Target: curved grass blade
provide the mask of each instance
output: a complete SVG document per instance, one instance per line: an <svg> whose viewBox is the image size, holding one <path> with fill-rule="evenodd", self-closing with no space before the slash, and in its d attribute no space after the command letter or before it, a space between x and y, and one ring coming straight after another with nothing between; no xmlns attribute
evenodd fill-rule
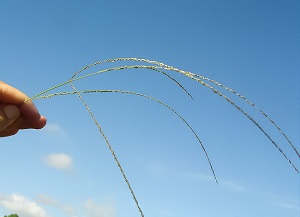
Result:
<svg viewBox="0 0 300 217"><path fill-rule="evenodd" d="M208 81L216 85L221 87L234 94L240 98L242 99L249 104L254 108L256 109L268 119L277 129L284 137L293 149L296 154L300 157L300 155L298 151L294 145L292 143L287 136L277 124L263 111L259 108L252 102L244 96L240 94L236 91L216 81L212 79L206 78L206 77L195 74L195 77L199 77L200 78Z"/></svg>
<svg viewBox="0 0 300 217"><path fill-rule="evenodd" d="M218 185L218 181L213 167L211 161L205 148L198 135L197 134L187 121L175 110L171 107L165 103L151 96L150 96L136 92L121 90L83 90L85 91L69 92L61 92L45 95L39 96L38 98L34 98L34 100L37 99L49 98L57 96L61 96L75 94L81 93L79 94L94 93L119 93L135 95L149 99L155 102L160 104L165 107L169 110L173 112L177 117L179 117L192 132L193 133L205 154L211 170L213 174L215 180Z"/></svg>
<svg viewBox="0 0 300 217"><path fill-rule="evenodd" d="M249 120L257 126L260 130L271 142L278 150L284 157L294 169L298 174L299 172L299 170L297 168L291 161L278 145L270 136L251 116L237 105L229 98L211 86L207 84L202 81L198 81L201 83L203 82L205 84L202 84L206 86L209 88L215 93L222 97L223 98L227 101L246 116ZM195 80L197 80L196 77Z"/></svg>
<svg viewBox="0 0 300 217"><path fill-rule="evenodd" d="M139 211L141 216L144 217L143 211L139 205L139 203L127 177L124 170L121 165L113 149L108 140L101 127L99 123L96 119L92 112L83 98L80 93L71 82L70 84L71 86L82 102L88 112L93 120L103 138L104 138L105 142L111 153L126 183L128 188L129 189L137 207Z"/></svg>
<svg viewBox="0 0 300 217"><path fill-rule="evenodd" d="M75 78L74 76L69 80L71 81L75 81L88 77L103 73L113 71L128 69L146 69L155 71L160 73L164 75L172 81L176 83L189 97L193 99L193 96L185 89L183 85L182 85L175 79L165 72L160 69L164 69L169 70L169 69L165 67L155 66L137 65L126 65L124 66L114 67L101 70L91 73Z"/></svg>
<svg viewBox="0 0 300 217"><path fill-rule="evenodd" d="M216 182L218 182L217 181L213 168L206 151L202 143L199 138L195 132L187 122L173 109L169 106L162 102L152 97L138 93L134 92L118 90L84 90L86 91L81 91L81 93L92 93L99 92L103 93L108 92L118 92L130 94L134 94L140 96L151 99L163 105L173 112L184 121L184 122L191 130L194 134L198 141L201 145L205 153L210 166L215 178ZM202 85L208 86L209 88L220 96L224 98L236 108L241 112L257 126L273 144L291 165L298 174L300 172L297 168L286 155L282 150L275 142L266 132L249 114L244 111L238 106L230 99L217 90L205 83ZM40 98L48 98L53 97L58 95L62 95L75 94L75 92L58 92L60 93L56 93L43 96L40 96Z"/></svg>
<svg viewBox="0 0 300 217"><path fill-rule="evenodd" d="M64 82L42 92L34 96L26 101L44 98L48 98L61 95L77 94L80 99L92 118L100 133L104 139L114 158L128 187L140 213L142 217L144 216L134 192L117 157L102 129L95 117L83 98L81 94L88 93L119 93L135 95L150 99L166 107L174 113L187 125L199 142L205 154L215 179L216 183L218 183L214 170L205 148L198 136L191 126L187 123L185 119L172 108L166 104L153 97L135 92L119 90L92 90L78 91L74 86L73 82L98 74L106 72L128 69L146 69L158 72L164 75L179 86L187 95L193 99L192 95L175 79L163 70L173 71L184 75L196 81L202 85L207 87L224 99L245 115L248 119L256 125L259 129L271 142L291 165L298 174L299 172L295 165L290 160L278 145L260 125L257 121L256 121L246 112L228 97L211 85L203 81L207 81L214 85L219 86L237 96L246 102L252 107L256 109L275 126L288 142L296 154L300 157L299 153L295 147L278 125L263 111L248 99L232 89L214 80L186 71L178 69L160 62L139 58L115 58L113 59L109 59L94 63L86 66L79 71L73 74L70 80ZM79 77L77 75L89 68L100 64L117 62L118 61L133 61L146 63L148 65L130 65L108 68L92 73L87 74ZM66 84L70 84L74 91L72 92L62 92L51 94L43 95Z"/></svg>
<svg viewBox="0 0 300 217"><path fill-rule="evenodd" d="M114 59L109 59L94 63L87 66L83 68L72 76L71 80L67 81L62 84L43 92L41 93L45 93L58 87L69 83L86 77L91 76L105 72L127 69L136 68L134 69L141 68L145 68L151 70L157 71L162 73L174 81L191 97L192 97L181 84L164 72L159 69L163 69L178 72L196 81L212 90L215 94L216 93L223 98L237 109L243 113L246 117L258 127L260 131L264 133L264 134L279 151L294 168L298 173L298 170L291 162L279 146L253 118L238 106L229 98L214 88L201 80L206 80L214 84L222 87L231 92L235 94L245 101L253 107L259 110L279 131L285 138L298 156L299 157L299 153L295 147L290 141L286 135L278 126L266 113L259 109L251 102L243 96L239 94L235 91L211 79L186 71L178 69L172 66L170 66L160 62L145 59L137 58L116 58ZM154 64L154 66L144 65L130 65L124 66L105 69L100 71L81 76L76 78L77 75L87 69L93 66L99 65L105 63L111 63L118 61L134 61L143 62L149 64Z"/></svg>
<svg viewBox="0 0 300 217"><path fill-rule="evenodd" d="M94 63L87 66L82 69L74 74L72 77L73 80L79 73L93 66L98 65L105 63L120 61L133 61L144 62L149 64L153 64L157 66L164 69L173 71L178 72L196 81L212 90L215 94L216 93L223 98L241 112L252 122L256 125L259 129L271 142L279 151L284 157L292 166L295 170L295 171L299 173L298 169L295 166L289 159L279 146L266 132L251 116L238 106L229 98L216 89L201 80L201 79L210 81L211 83L213 80L204 77L190 72L178 69L172 66L170 66L160 62L149 60L141 58L115 58L113 59L109 59ZM285 138L298 156L300 157L299 153L292 143L290 141L286 135L278 126L266 113L259 109L252 103L244 97L243 98L239 93L238 96L249 104L253 107L259 110L279 131ZM158 68L153 66L141 66L135 68L142 68L142 67L150 69L153 67ZM229 88L228 89L224 88L233 93L236 92ZM219 82L218 84L213 82L213 83L217 85L222 86Z"/></svg>
<svg viewBox="0 0 300 217"><path fill-rule="evenodd" d="M174 82L192 99L193 99L193 96L185 89L183 85L182 85L175 79L165 72L159 69L163 69L163 67L152 66L136 65L128 65L126 66L114 67L101 70L91 73L75 78L74 77L74 76L69 80L62 83L54 86L35 95L27 100L25 103L31 100L49 92L53 90L68 84L72 82L76 81L92 76L99 74L108 72L113 71L115 71L127 69L147 69L155 71L161 73Z"/></svg>

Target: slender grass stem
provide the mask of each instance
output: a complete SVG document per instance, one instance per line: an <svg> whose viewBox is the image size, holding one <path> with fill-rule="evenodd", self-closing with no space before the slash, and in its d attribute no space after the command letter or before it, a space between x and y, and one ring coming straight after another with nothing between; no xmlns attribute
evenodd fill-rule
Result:
<svg viewBox="0 0 300 217"><path fill-rule="evenodd" d="M37 94L25 101L25 103L33 99L49 92L56 89L68 84L71 82L77 81L85 78L90 77L95 75L112 71L116 71L126 69L147 69L155 71L161 73L167 77L171 80L175 82L179 87L185 91L188 96L193 99L192 95L175 79L165 72L157 68L164 68L162 67L153 66L135 65L128 65L126 66L114 67L101 70L91 73L75 78L74 76L69 80L54 86Z"/></svg>
<svg viewBox="0 0 300 217"><path fill-rule="evenodd" d="M72 79L76 77L78 74L91 67L105 63L110 63L120 61L133 61L142 62L155 65L156 66L136 66L136 68L141 68L156 69L161 68L167 70L178 72L194 80L207 87L217 94L223 98L241 112L264 134L279 151L284 157L292 166L295 170L295 171L299 173L298 169L294 165L285 154L279 146L269 135L253 118L240 107L229 98L216 89L210 85L202 81L202 79L211 82L216 85L220 86L234 94L235 94L243 100L247 102L251 106L256 109L261 113L271 122L284 137L289 144L293 149L300 159L299 153L295 147L278 125L264 112L243 96L239 94L235 91L229 88L224 85L213 80L190 72L179 69L160 62L145 59L141 58L115 58L113 59L109 59L93 63L83 68L79 71L73 74ZM126 67L121 68L125 69ZM94 73L97 74L98 72Z"/></svg>
<svg viewBox="0 0 300 217"><path fill-rule="evenodd" d="M140 213L141 216L144 217L143 211L139 205L139 203L127 177L124 170L121 165L115 153L115 152L109 142L109 141L103 131L102 128L92 112L83 98L80 93L71 82L70 84L71 86L82 102L88 112L92 118L100 133L104 139L106 143L106 144L110 151L125 181L129 190L130 190L132 196Z"/></svg>
<svg viewBox="0 0 300 217"><path fill-rule="evenodd" d="M293 149L296 154L300 157L300 155L298 151L294 145L292 143L287 136L282 130L275 122L275 121L270 118L266 113L259 108L252 102L244 96L240 94L236 91L214 80L207 78L206 77L195 74L194 73L195 77L199 77L210 82L219 86L225 89L234 94L240 98L242 99L249 104L254 108L256 109L271 122L284 137L286 140L290 145Z"/></svg>
<svg viewBox="0 0 300 217"><path fill-rule="evenodd" d="M139 93L130 91L118 90L89 90L79 91L74 87L74 82L103 73L131 69L146 69L160 73L180 87L189 97L193 99L192 95L188 92L184 86L180 84L177 80L170 75L165 71L179 73L187 77L208 88L225 100L238 110L250 120L269 140L294 169L298 173L300 173L298 169L269 134L262 128L260 124L245 111L235 102L216 88L219 87L224 91L228 91L238 97L263 115L279 132L285 139L296 154L300 158L299 152L281 128L268 115L248 99L234 90L212 79L207 78L203 76L179 69L169 65L156 61L139 58L114 58L93 63L84 67L80 70L73 74L70 80L61 83L37 94L30 98L25 103L31 100L43 99L61 95L77 94L79 98L92 118L100 133L104 139L124 179L131 194L142 217L144 217L143 213L133 190L119 161L112 147L104 133L99 123L83 98L81 94L90 93L118 93L135 95L152 100L162 105L174 113L179 117L192 132L200 145L205 154L207 160L216 182L218 183L215 172L207 152L204 146L195 131L183 117L171 107L156 98ZM117 62L122 62L124 61L140 62L146 65L126 65L107 68L90 73L79 75L84 71L94 66L99 65ZM49 94L49 92L59 88L69 83L74 91L70 92L61 92Z"/></svg>
<svg viewBox="0 0 300 217"><path fill-rule="evenodd" d="M168 69L176 71L181 73L191 78L196 77L200 78L204 80L207 80L217 85L222 87L227 90L233 93L239 97L244 100L253 107L255 108L267 118L277 129L284 137L292 148L293 148L294 151L298 156L299 159L300 155L296 148L289 139L279 126L263 111L260 109L253 103L245 97L228 87L220 83L213 80L200 75L178 69L160 62L143 59L131 58L128 59L132 60L146 62L154 64L168 68ZM273 144L277 147L276 143L274 142L270 139ZM118 61L122 61L122 58L118 58ZM265 132L259 127L259 128L265 135ZM210 86L204 85L205 86L209 87ZM232 104L230 101L232 100L228 101ZM266 136L269 138L267 135Z"/></svg>
<svg viewBox="0 0 300 217"><path fill-rule="evenodd" d="M205 148L198 135L197 134L188 122L175 110L171 107L165 103L151 96L150 96L136 92L121 90L83 90L85 91L69 92L60 92L52 94L39 96L38 98L34 98L36 99L49 98L57 96L62 96L81 93L79 94L96 93L118 93L129 94L138 96L146 98L151 100L162 105L172 112L183 121L186 126L191 130L201 147L204 152L212 172L215 180L218 185L218 181L213 167L211 161Z"/></svg>

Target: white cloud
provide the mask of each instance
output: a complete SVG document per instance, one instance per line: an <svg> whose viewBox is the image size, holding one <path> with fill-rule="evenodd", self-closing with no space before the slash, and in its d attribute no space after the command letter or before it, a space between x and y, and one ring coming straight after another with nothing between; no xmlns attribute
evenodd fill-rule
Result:
<svg viewBox="0 0 300 217"><path fill-rule="evenodd" d="M96 203L93 199L88 199L84 205L84 209L86 214L86 217L115 217L116 215L116 210L114 205L113 202L100 203ZM37 196L37 200L39 203L54 207L55 209L59 210L65 214L67 216L77 217L78 216L75 210L72 206L64 204L46 195L41 194Z"/></svg>
<svg viewBox="0 0 300 217"><path fill-rule="evenodd" d="M59 203L57 201L51 198L46 195L42 194L38 195L37 194L37 199L39 202L47 205L55 206Z"/></svg>
<svg viewBox="0 0 300 217"><path fill-rule="evenodd" d="M51 135L58 135L65 136L66 134L64 130L59 126L61 125L50 123L48 123L43 129L45 132Z"/></svg>
<svg viewBox="0 0 300 217"><path fill-rule="evenodd" d="M63 170L67 170L71 168L72 168L73 160L71 159L73 158L68 155L62 153L59 153L55 154L51 154L47 155L44 159L44 162L49 166L58 169Z"/></svg>
<svg viewBox="0 0 300 217"><path fill-rule="evenodd" d="M225 181L221 182L221 184L222 185L226 188L233 191L240 192L246 192L247 190L247 188L234 182L230 181Z"/></svg>
<svg viewBox="0 0 300 217"><path fill-rule="evenodd" d="M192 173L190 174L186 174L185 176L190 179L194 180L203 181L208 181L214 183L215 181L214 177L213 175L209 175L198 173Z"/></svg>
<svg viewBox="0 0 300 217"><path fill-rule="evenodd" d="M215 181L213 175L207 175L199 173L178 173L179 176L187 178L193 180L208 182L214 183ZM228 190L238 192L244 192L248 191L247 187L244 186L230 180L221 180L223 179L219 180L219 185L223 187Z"/></svg>
<svg viewBox="0 0 300 217"><path fill-rule="evenodd" d="M24 196L17 194L5 195L1 195L0 193L0 206L2 206L6 208L12 212L17 214L21 217L50 217L50 216L46 214L45 210L34 202L29 199L24 197Z"/></svg>
<svg viewBox="0 0 300 217"><path fill-rule="evenodd" d="M116 216L116 210L114 205L110 203L102 204L97 204L93 199L89 199L85 204L85 209L88 217L112 217Z"/></svg>
<svg viewBox="0 0 300 217"><path fill-rule="evenodd" d="M208 182L215 183L215 180L213 175L209 175L198 173L180 173L178 174L182 177L185 177L192 180ZM217 181L219 181L219 185L227 189L228 190L238 192L246 192L248 189L246 187L239 184L230 180L223 180L221 179Z"/></svg>
<svg viewBox="0 0 300 217"><path fill-rule="evenodd" d="M299 204L295 203L295 204L284 202L278 202L274 204L276 205L283 208L288 209L300 210L300 208Z"/></svg>
<svg viewBox="0 0 300 217"><path fill-rule="evenodd" d="M175 216L175 214L169 210L163 209L161 211L162 215L167 217L171 217Z"/></svg>
<svg viewBox="0 0 300 217"><path fill-rule="evenodd" d="M172 176L182 178L184 178L195 181L208 182L215 183L215 179L213 175L212 174L210 175L198 173L193 173L178 171L173 171L167 168L167 167L160 163L153 163L148 166L148 168L153 174L160 175L166 175L166 174L170 177ZM221 179L217 181L219 181L219 185L224 188L231 191L242 193L246 192L250 189L233 181L229 180L223 180Z"/></svg>
<svg viewBox="0 0 300 217"><path fill-rule="evenodd" d="M67 215L68 216L75 216L75 210L72 206L63 204L58 201L54 199L49 197L49 196L41 194L37 196L37 201L41 203L46 205L51 206L61 211Z"/></svg>
<svg viewBox="0 0 300 217"><path fill-rule="evenodd" d="M148 170L152 173L156 175L167 175L165 174L169 172L167 168L161 163L157 162L156 162L154 163L153 163L149 165L148 166Z"/></svg>

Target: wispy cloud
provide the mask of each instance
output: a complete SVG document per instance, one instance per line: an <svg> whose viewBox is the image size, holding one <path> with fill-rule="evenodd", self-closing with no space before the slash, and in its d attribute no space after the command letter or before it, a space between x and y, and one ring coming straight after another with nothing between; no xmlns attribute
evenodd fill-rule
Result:
<svg viewBox="0 0 300 217"><path fill-rule="evenodd" d="M60 202L46 195L42 194L41 194L37 196L37 200L39 203L54 207L55 208L58 210L59 210L64 213L68 216L76 216L76 213L74 208L70 205L63 204Z"/></svg>
<svg viewBox="0 0 300 217"><path fill-rule="evenodd" d="M38 195L36 201L29 199L22 195L18 194L4 195L6 194L0 194L0 207L6 208L9 212L18 214L21 217L53 217L48 213L47 213L43 207L37 204L42 204L56 209L63 213L67 216L73 217L77 216L76 210L71 205L67 205L60 202L46 195L42 194ZM82 205L85 211L86 217L116 217L116 208L113 202L109 201L104 203L96 203L93 199L89 199Z"/></svg>
<svg viewBox="0 0 300 217"><path fill-rule="evenodd" d="M237 192L245 192L248 190L247 187L244 186L233 181L229 180L224 180L220 179L219 181L219 185L224 188L228 190L234 191ZM207 175L199 173L192 173L188 174L182 175L189 179L194 180L206 182L213 182L214 184L215 180L214 177L211 175Z"/></svg>
<svg viewBox="0 0 300 217"><path fill-rule="evenodd" d="M214 179L213 175L209 175L198 173L192 173L184 175L186 178L194 180L203 181L207 181L215 183L215 179Z"/></svg>
<svg viewBox="0 0 300 217"><path fill-rule="evenodd" d="M169 172L169 171L163 164L158 162L154 162L154 163L148 165L148 169L152 174L159 175L167 175L165 174Z"/></svg>
<svg viewBox="0 0 300 217"><path fill-rule="evenodd" d="M280 202L276 202L275 205L276 205L283 208L288 209L296 210L300 210L299 202L297 203Z"/></svg>
<svg viewBox="0 0 300 217"><path fill-rule="evenodd" d="M205 174L188 172L178 171L173 171L165 166L164 164L155 162L157 163L153 163L148 166L148 170L152 173L156 175L164 175L173 176L177 178L182 178L192 180L194 181L209 182L215 183L215 180L212 174L211 175ZM220 186L228 190L238 192L244 192L248 191L247 187L246 187L231 180L224 180L220 179L219 182Z"/></svg>
<svg viewBox="0 0 300 217"><path fill-rule="evenodd" d="M161 212L162 215L168 217L172 217L176 216L174 212L170 211L171 210L162 209Z"/></svg>
<svg viewBox="0 0 300 217"><path fill-rule="evenodd" d="M2 206L6 208L12 212L13 213L17 213L19 216L24 217L50 217L42 207L41 207L35 202L21 195L17 194L5 195L1 195L0 193L0 206Z"/></svg>
<svg viewBox="0 0 300 217"><path fill-rule="evenodd" d="M221 182L221 185L227 189L232 190L230 191L241 192L246 192L247 190L248 189L244 186L239 184L232 181L225 180Z"/></svg>
<svg viewBox="0 0 300 217"><path fill-rule="evenodd" d="M47 133L47 134L59 136L66 136L66 133L60 125L53 123L48 123L43 129L43 131Z"/></svg>
<svg viewBox="0 0 300 217"><path fill-rule="evenodd" d="M72 168L73 163L73 159L69 155L61 153L53 153L55 154L50 154L45 157L44 156L44 161L47 165L56 169L63 170L67 170Z"/></svg>
<svg viewBox="0 0 300 217"><path fill-rule="evenodd" d="M90 217L115 217L116 215L116 209L114 205L112 203L98 204L92 199L89 199L85 204L85 208L87 216Z"/></svg>

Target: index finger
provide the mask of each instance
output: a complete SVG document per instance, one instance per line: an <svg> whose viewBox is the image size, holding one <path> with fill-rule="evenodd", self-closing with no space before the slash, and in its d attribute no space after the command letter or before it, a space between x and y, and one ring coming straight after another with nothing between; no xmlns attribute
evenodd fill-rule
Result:
<svg viewBox="0 0 300 217"><path fill-rule="evenodd" d="M41 116L32 101L25 101L29 99L29 97L19 90L9 85L2 81L0 81L0 103L9 104L13 104L19 107L21 111L21 115L26 119L33 121L38 121L41 117Z"/></svg>

